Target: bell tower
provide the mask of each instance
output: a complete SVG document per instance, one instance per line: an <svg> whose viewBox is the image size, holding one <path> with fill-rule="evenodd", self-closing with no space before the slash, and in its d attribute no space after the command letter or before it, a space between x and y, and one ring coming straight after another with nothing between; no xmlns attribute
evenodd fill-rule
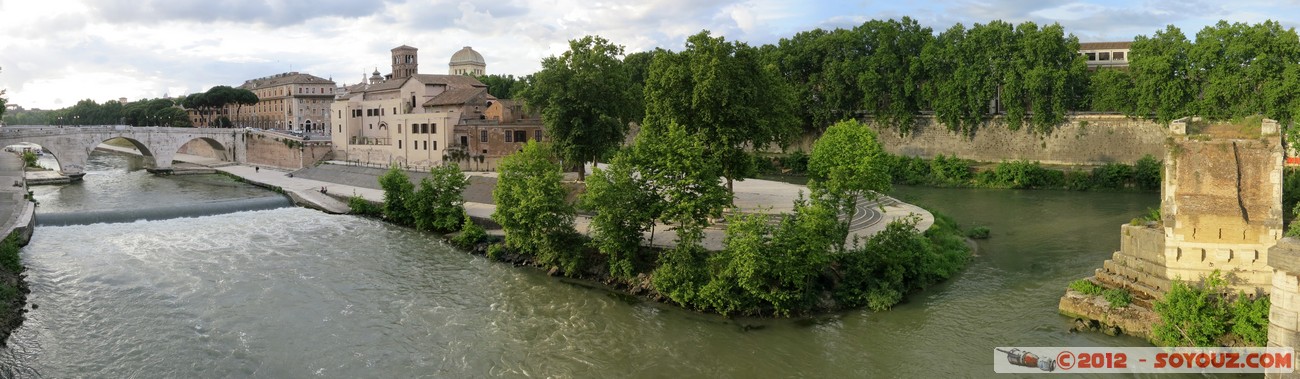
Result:
<svg viewBox="0 0 1300 379"><path fill-rule="evenodd" d="M405 45L391 49L392 59L392 79L403 79L418 74L418 59L417 48L412 47Z"/></svg>

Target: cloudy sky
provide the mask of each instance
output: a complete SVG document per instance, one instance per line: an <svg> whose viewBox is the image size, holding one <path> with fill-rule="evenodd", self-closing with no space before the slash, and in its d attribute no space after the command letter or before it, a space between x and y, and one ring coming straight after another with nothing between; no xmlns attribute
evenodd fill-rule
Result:
<svg viewBox="0 0 1300 379"><path fill-rule="evenodd" d="M1128 40L1172 23L1190 35L1219 19L1253 23L1273 18L1292 28L1300 21L1300 0L1241 0L1230 2L1203 2L1198 0L1110 1L1030 0L855 1L733 0L265 0L0 0L0 85L10 102L29 108L60 108L88 98L101 102L122 97L134 100L203 91L214 85L238 85L248 79L290 71L304 72L350 84L377 67L384 73L390 72L389 49L404 44L419 48L421 73L445 73L451 53L470 45L486 57L488 73L523 75L538 70L540 58L565 51L568 40L589 34L599 34L635 52L661 47L679 49L686 37L703 29L755 45L775 42L802 30L854 26L868 19L910 16L939 32L956 23L985 23L991 20L1059 22L1083 41Z"/></svg>

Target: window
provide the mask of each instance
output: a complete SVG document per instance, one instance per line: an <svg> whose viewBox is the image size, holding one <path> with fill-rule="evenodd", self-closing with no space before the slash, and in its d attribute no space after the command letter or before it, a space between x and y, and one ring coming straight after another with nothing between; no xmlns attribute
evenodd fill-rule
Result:
<svg viewBox="0 0 1300 379"><path fill-rule="evenodd" d="M400 150L402 147L402 140L399 139L397 142L398 142L398 146L397 146Z"/></svg>
<svg viewBox="0 0 1300 379"><path fill-rule="evenodd" d="M402 134L402 129L403 131L402 124L399 124L398 133L401 134Z"/></svg>
<svg viewBox="0 0 1300 379"><path fill-rule="evenodd" d="M393 109L393 112L391 113L398 114L397 112L397 108L395 107L391 108Z"/></svg>
<svg viewBox="0 0 1300 379"><path fill-rule="evenodd" d="M437 141L433 141L433 146L432 150L436 150L438 149L437 145Z"/></svg>
<svg viewBox="0 0 1300 379"><path fill-rule="evenodd" d="M428 124L420 124L420 133L423 134L427 134L429 133Z"/></svg>
<svg viewBox="0 0 1300 379"><path fill-rule="evenodd" d="M434 124L431 124L431 133L435 134L437 133L436 128L436 123L432 123ZM436 151L436 148L435 149Z"/></svg>
<svg viewBox="0 0 1300 379"><path fill-rule="evenodd" d="M342 119L341 110L339 110L338 113L338 118L341 119Z"/></svg>
<svg viewBox="0 0 1300 379"><path fill-rule="evenodd" d="M517 142L527 142L527 135L526 131L520 130L514 132L515 134L514 138L516 143Z"/></svg>
<svg viewBox="0 0 1300 379"><path fill-rule="evenodd" d="M504 134L505 136L505 142L514 142L513 138L513 134L511 130L506 130Z"/></svg>
<svg viewBox="0 0 1300 379"><path fill-rule="evenodd" d="M339 131L337 132L341 133L343 132L342 127L342 125L339 126Z"/></svg>
<svg viewBox="0 0 1300 379"><path fill-rule="evenodd" d="M1091 61L1095 61L1096 59L1096 54L1094 53L1088 52L1090 53L1085 53L1086 59L1086 60Z"/></svg>
<svg viewBox="0 0 1300 379"><path fill-rule="evenodd" d="M423 141L423 144L424 150L429 150L428 147L428 141Z"/></svg>
<svg viewBox="0 0 1300 379"><path fill-rule="evenodd" d="M373 129L373 124L368 124L368 128L371 129Z"/></svg>
<svg viewBox="0 0 1300 379"><path fill-rule="evenodd" d="M542 139L542 130L538 129L539 130L535 130L534 137L535 140L540 142Z"/></svg>
<svg viewBox="0 0 1300 379"><path fill-rule="evenodd" d="M1102 52L1098 54L1098 60L1102 61L1106 61L1110 60L1110 53L1108 52Z"/></svg>
<svg viewBox="0 0 1300 379"><path fill-rule="evenodd" d="M488 139L488 131L486 130L480 130L480 133L479 138L481 143L486 143Z"/></svg>
<svg viewBox="0 0 1300 379"><path fill-rule="evenodd" d="M1113 59L1119 61L1121 61L1125 60L1125 52L1114 52L1113 55Z"/></svg>

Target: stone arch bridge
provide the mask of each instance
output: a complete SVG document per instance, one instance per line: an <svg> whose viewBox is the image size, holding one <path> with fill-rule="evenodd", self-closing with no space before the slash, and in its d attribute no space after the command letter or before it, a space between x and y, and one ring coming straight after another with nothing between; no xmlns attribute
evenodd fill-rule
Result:
<svg viewBox="0 0 1300 379"><path fill-rule="evenodd" d="M0 129L0 146L7 146L26 142L40 145L53 155L60 165L63 174L73 178L79 178L84 175L84 168L91 152L100 144L110 139L122 138L129 142L144 155L145 164L151 173L171 173L173 160L180 148L191 141L198 140L209 144L217 153L219 159L234 162L244 162L246 155L245 132L237 129L152 127L135 127L123 125L103 126L7 126Z"/></svg>

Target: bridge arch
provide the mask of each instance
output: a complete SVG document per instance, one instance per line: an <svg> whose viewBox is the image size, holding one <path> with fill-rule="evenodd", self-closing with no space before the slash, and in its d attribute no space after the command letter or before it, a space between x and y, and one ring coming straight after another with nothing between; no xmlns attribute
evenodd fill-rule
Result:
<svg viewBox="0 0 1300 379"><path fill-rule="evenodd" d="M74 165L76 164L69 159L69 152L58 149L54 146L49 146L38 139L34 139L30 140L25 140L10 142L6 142L4 148L8 148L10 146L28 144L40 146L44 152L52 156L52 157L59 166L58 170L64 170L64 165ZM5 151L4 153L22 154L20 152L13 152Z"/></svg>
<svg viewBox="0 0 1300 379"><path fill-rule="evenodd" d="M230 160L231 149L221 142L213 138L206 136L198 136L182 141L177 148L178 152L193 142L198 141L203 142L202 146L211 149L216 156L212 158L226 160ZM184 154L199 155L192 152L187 152Z"/></svg>

